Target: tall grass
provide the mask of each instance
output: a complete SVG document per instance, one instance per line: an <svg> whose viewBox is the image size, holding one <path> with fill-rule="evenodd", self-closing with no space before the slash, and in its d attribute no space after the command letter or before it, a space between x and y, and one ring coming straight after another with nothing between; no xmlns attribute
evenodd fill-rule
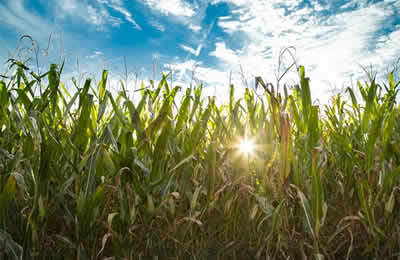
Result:
<svg viewBox="0 0 400 260"><path fill-rule="evenodd" d="M97 86L89 77L81 87L74 79L75 90L69 93L60 79L64 66L51 65L48 72L38 75L20 62L10 60L10 66L14 73L0 80L0 255L13 259L65 258L70 259L146 259L150 257L182 259L294 259L305 258L328 259L366 257L392 258L400 254L399 194L400 154L399 108L396 98L400 82L394 82L392 73L384 85L377 84L373 78L366 82L358 82L357 89L347 88L349 102L341 95L333 96L329 105L317 106L312 103L309 83L304 67L299 67L299 84L281 93L260 78L256 79L256 85L266 91L261 98L251 89L246 89L243 99L234 99L235 88L231 85L229 102L218 106L214 98L202 98L202 85L186 89L182 99L176 97L181 87L169 85L165 74L158 85L142 85L140 101L134 103L128 96L125 87L115 96L107 88L108 73L104 70ZM245 157L237 148L238 139L245 137L254 138L256 152Z"/></svg>

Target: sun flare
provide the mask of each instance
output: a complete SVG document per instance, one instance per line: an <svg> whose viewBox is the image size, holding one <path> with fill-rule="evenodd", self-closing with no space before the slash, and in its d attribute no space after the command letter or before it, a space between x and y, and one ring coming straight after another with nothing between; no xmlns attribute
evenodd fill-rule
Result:
<svg viewBox="0 0 400 260"><path fill-rule="evenodd" d="M251 154L254 150L254 145L252 141L246 138L245 138L241 140L240 141L239 147L241 152L248 155L249 154Z"/></svg>

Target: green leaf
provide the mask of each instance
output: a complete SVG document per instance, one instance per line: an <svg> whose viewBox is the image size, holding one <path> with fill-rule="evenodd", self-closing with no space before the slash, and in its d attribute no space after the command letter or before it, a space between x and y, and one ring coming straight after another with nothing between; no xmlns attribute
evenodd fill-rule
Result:
<svg viewBox="0 0 400 260"><path fill-rule="evenodd" d="M5 253L8 258L6 259L21 260L23 256L23 250L22 246L17 243L18 242L14 241L11 235L5 231L0 229L0 244L3 248Z"/></svg>
<svg viewBox="0 0 400 260"><path fill-rule="evenodd" d="M6 185L2 187L2 191L0 195L0 205L1 219L6 220L8 213L9 207L16 191L16 182L15 177L14 175L10 175L7 179Z"/></svg>
<svg viewBox="0 0 400 260"><path fill-rule="evenodd" d="M106 92L106 88L107 82L108 72L107 70L103 70L102 76L101 80L98 85L99 93L99 99L101 103L104 99Z"/></svg>

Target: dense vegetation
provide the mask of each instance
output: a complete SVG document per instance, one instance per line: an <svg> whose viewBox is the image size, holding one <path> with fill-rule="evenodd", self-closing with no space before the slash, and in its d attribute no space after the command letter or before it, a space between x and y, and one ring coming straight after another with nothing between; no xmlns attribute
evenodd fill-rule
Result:
<svg viewBox="0 0 400 260"><path fill-rule="evenodd" d="M234 100L235 87L231 86L229 103L218 105L214 98L201 96L202 86L186 89L181 99L177 97L180 87L168 85L168 74L157 84L153 81L139 89L134 103L121 81L121 91L116 95L110 94L107 82L107 71L103 72L98 85L88 78L81 87L74 79L75 90L68 91L60 80L63 66L51 65L49 72L38 75L20 62L10 60L13 73L3 76L0 82L0 255L9 259L42 259L46 258L91 259L114 257L118 259L232 259L298 259L305 257L320 259L369 258L391 258L400 254L399 192L400 188L400 111L395 99L399 84L394 81L392 72L385 84L378 85L373 78L358 84L356 89L347 88L345 95L334 95L329 105L320 106L312 104L309 81L302 66L298 68L299 84L280 92L271 84L265 84L261 78L256 79L257 87L265 92L261 97L252 89L246 89L243 99ZM253 153L243 154L238 147L241 138L251 138L257 147Z"/></svg>

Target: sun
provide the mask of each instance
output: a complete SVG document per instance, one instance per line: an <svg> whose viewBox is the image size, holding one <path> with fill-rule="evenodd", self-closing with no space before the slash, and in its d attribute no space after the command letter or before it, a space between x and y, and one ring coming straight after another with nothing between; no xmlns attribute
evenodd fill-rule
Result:
<svg viewBox="0 0 400 260"><path fill-rule="evenodd" d="M255 147L252 141L246 138L242 139L241 139L239 144L239 148L241 152L247 155L251 154L254 150L254 146Z"/></svg>

